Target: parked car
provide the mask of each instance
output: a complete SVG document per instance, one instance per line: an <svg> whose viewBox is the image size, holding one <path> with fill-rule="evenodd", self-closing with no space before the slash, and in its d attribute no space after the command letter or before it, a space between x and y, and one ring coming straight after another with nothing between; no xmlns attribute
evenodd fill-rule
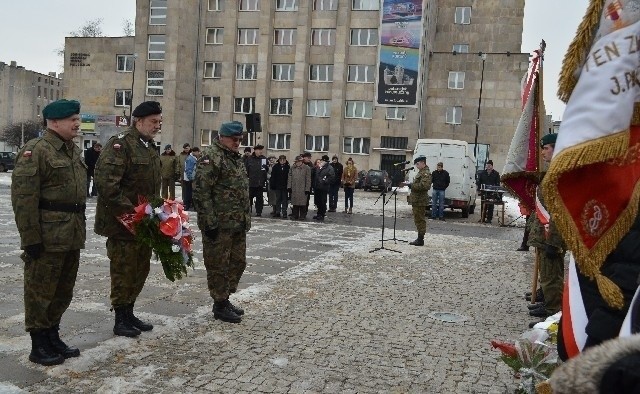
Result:
<svg viewBox="0 0 640 394"><path fill-rule="evenodd" d="M370 169L367 173L365 177L363 188L365 191L374 189L379 190L390 190L391 186L391 179L388 174L386 170L376 170Z"/></svg>
<svg viewBox="0 0 640 394"><path fill-rule="evenodd" d="M14 169L16 154L13 152L0 152L0 171L3 172L7 172L8 170L12 170Z"/></svg>
<svg viewBox="0 0 640 394"><path fill-rule="evenodd" d="M363 170L362 170L358 172L355 184L355 188L358 189L363 188L364 184L365 176L366 178L367 171Z"/></svg>

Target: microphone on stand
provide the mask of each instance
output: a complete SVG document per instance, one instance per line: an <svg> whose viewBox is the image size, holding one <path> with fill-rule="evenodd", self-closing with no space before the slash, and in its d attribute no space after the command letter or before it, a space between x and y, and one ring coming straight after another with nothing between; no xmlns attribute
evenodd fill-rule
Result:
<svg viewBox="0 0 640 394"><path fill-rule="evenodd" d="M399 166L409 164L412 162L408 160L408 161L401 162L393 164L393 166Z"/></svg>
<svg viewBox="0 0 640 394"><path fill-rule="evenodd" d="M413 170L415 167L411 167L409 168L408 168L403 169L399 170L405 172Z"/></svg>

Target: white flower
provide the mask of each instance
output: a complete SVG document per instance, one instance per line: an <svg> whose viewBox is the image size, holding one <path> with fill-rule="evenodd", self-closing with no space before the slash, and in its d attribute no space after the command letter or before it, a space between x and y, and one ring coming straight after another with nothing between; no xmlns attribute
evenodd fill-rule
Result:
<svg viewBox="0 0 640 394"><path fill-rule="evenodd" d="M173 253L175 253L180 251L180 247L178 245L174 244L173 244L171 248Z"/></svg>

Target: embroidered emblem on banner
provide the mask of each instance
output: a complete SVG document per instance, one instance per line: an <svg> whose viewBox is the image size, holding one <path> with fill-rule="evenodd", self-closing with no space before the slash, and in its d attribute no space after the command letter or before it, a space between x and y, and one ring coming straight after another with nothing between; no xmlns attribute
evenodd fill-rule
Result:
<svg viewBox="0 0 640 394"><path fill-rule="evenodd" d="M599 238L608 227L610 215L606 205L593 198L586 203L583 209L581 217L581 223L584 231L592 237Z"/></svg>

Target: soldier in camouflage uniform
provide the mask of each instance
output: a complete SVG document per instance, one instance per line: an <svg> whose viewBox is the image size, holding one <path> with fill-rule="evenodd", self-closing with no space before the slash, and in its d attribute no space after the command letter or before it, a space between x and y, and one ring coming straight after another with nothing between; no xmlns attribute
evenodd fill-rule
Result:
<svg viewBox="0 0 640 394"><path fill-rule="evenodd" d="M79 264L80 250L85 247L86 231L85 211L87 168L81 157L82 152L73 142L80 128L80 103L76 101L58 100L47 105L43 111L43 117L46 121L47 129L43 136L28 141L18 154L12 175L11 198L17 226L20 233L24 272L25 329L30 333L33 346L28 360L43 365L54 365L62 363L65 358L80 356L79 350L66 345L59 337L59 325L63 314L71 303Z"/></svg>
<svg viewBox="0 0 640 394"><path fill-rule="evenodd" d="M418 238L412 242L410 242L410 245L419 246L424 246L424 237L426 233L426 209L428 201L428 191L431 187L432 179L430 171L426 163L426 156L420 156L414 159L414 165L418 172L414 178L412 183L403 182L402 185L408 185L411 190L411 194L410 196L415 225L418 231Z"/></svg>
<svg viewBox="0 0 640 394"><path fill-rule="evenodd" d="M132 126L124 132L111 138L106 144L97 163L95 177L98 190L98 198L95 222L95 233L108 237L106 245L107 253L110 262L111 290L110 300L115 312L114 334L122 336L133 337L138 336L141 331L151 331L153 326L137 318L133 312L134 304L143 287L150 270L151 248L135 241L134 235L122 225L118 219L121 215L134 212L134 207L138 205L140 196L150 200L159 195L161 182L160 161L153 139L160 130L162 117L159 102L149 101L139 105L132 113L133 119Z"/></svg>
<svg viewBox="0 0 640 394"><path fill-rule="evenodd" d="M239 323L244 312L241 308L234 306L229 300L229 295L236 291L240 280L246 266L246 232L250 230L251 221L249 211L249 184L242 156L238 150L243 137L243 126L239 121L222 123L219 133L220 137L212 146L205 149L201 158L198 162L194 184L194 202L197 213L198 226L203 233L203 256L207 274L208 289L214 301L213 312L215 318L226 322Z"/></svg>
<svg viewBox="0 0 640 394"><path fill-rule="evenodd" d="M564 257L566 250L566 246L553 221L549 219L549 228L547 234L537 215L533 213L530 228L528 245L536 247L539 258L539 279L545 303L530 311L530 316L545 318L558 312L561 308L564 283ZM550 162L553 155L557 134L548 134L541 138L542 157L545 162ZM543 191L538 187L536 192L540 202L544 207Z"/></svg>

